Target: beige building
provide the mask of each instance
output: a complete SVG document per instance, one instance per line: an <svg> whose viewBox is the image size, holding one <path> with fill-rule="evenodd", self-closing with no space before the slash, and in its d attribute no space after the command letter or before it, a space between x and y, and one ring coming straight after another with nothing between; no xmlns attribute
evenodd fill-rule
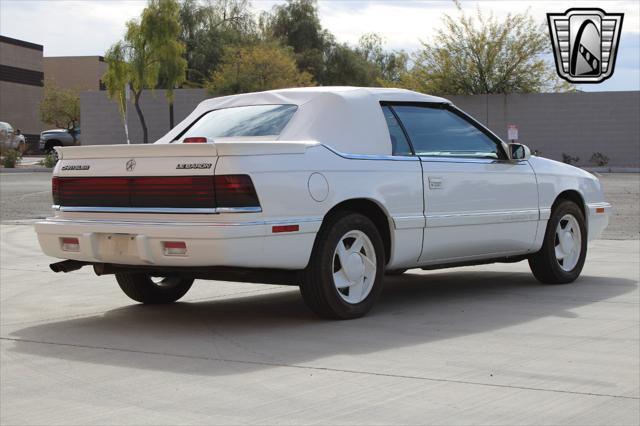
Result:
<svg viewBox="0 0 640 426"><path fill-rule="evenodd" d="M39 106L43 93L43 46L36 44L0 35L0 121L10 123L14 128L19 129L25 134L28 145L32 147L37 146L39 134L44 128L39 117Z"/></svg>
<svg viewBox="0 0 640 426"><path fill-rule="evenodd" d="M102 56L66 56L62 57L44 57L44 75L46 80L52 79L59 87L67 89L73 89L78 91L97 90L103 90L102 77L108 68Z"/></svg>

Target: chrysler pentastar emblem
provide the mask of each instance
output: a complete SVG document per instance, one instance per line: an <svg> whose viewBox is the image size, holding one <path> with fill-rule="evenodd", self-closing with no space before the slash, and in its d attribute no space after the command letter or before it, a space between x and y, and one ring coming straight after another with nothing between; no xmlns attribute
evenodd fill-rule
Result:
<svg viewBox="0 0 640 426"><path fill-rule="evenodd" d="M547 14L549 29L554 53L557 72L560 77L572 83L600 83L613 75L624 13L607 13L601 9L595 8L571 8L563 14L551 13Z"/></svg>
<svg viewBox="0 0 640 426"><path fill-rule="evenodd" d="M136 163L135 159L132 159L128 160L125 167L126 167L126 171L130 172L134 170L136 165Z"/></svg>

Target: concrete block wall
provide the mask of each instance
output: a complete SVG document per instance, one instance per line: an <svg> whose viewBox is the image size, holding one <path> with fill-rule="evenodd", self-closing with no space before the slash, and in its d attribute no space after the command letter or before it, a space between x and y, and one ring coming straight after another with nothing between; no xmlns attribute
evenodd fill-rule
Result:
<svg viewBox="0 0 640 426"><path fill-rule="evenodd" d="M640 168L640 91L625 92L597 92L458 96L447 96L452 102L487 126L503 139L507 140L507 124L517 124L519 132L519 141L540 152L542 156L562 161L562 153L580 158L579 166L594 166L589 160L595 151L610 157L609 167ZM106 92L85 92L81 94L82 136L83 144L108 144L125 142L123 126L118 114L116 103L107 99ZM169 130L169 110L163 90L157 90L153 93L147 91L142 95L141 102L149 131L149 142L155 141ZM198 103L210 96L202 89L182 89L175 91L174 111L176 124L186 117ZM131 143L142 143L142 133L135 110L131 104L128 113Z"/></svg>
<svg viewBox="0 0 640 426"><path fill-rule="evenodd" d="M97 145L126 143L124 127L116 102L109 99L106 91L89 91L80 93L81 108L82 145ZM147 126L150 144L155 141L169 131L169 106L163 89L154 91L145 91L141 96L140 102ZM181 89L175 91L174 104L174 123L176 124L183 120L201 101L209 97L204 89ZM143 143L143 132L134 106L131 102L128 107L127 116L129 131L130 143Z"/></svg>
<svg viewBox="0 0 640 426"><path fill-rule="evenodd" d="M593 166L590 160L593 153L599 152L611 158L608 166L640 168L640 92L593 92L538 94L455 96L449 97L455 104L472 115L502 138L507 141L507 125L516 123L519 133L519 142L528 145L531 149L540 151L542 156L562 161L562 153L581 158L578 165L585 166Z"/></svg>

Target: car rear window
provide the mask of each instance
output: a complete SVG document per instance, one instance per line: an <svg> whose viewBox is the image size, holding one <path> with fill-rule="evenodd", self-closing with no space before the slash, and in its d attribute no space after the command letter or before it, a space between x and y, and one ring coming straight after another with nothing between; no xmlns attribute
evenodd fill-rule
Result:
<svg viewBox="0 0 640 426"><path fill-rule="evenodd" d="M211 138L265 136L278 136L290 120L297 109L296 105L261 105L245 106L213 110L203 115L182 134L179 139L190 137L206 137Z"/></svg>

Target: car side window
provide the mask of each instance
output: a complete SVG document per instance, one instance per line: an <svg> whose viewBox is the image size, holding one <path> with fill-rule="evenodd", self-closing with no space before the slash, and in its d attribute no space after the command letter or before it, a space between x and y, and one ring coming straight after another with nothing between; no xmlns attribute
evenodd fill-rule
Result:
<svg viewBox="0 0 640 426"><path fill-rule="evenodd" d="M400 125L391 109L387 106L383 106L382 108L389 131L392 148L392 155L397 156L408 156L413 155L408 141Z"/></svg>
<svg viewBox="0 0 640 426"><path fill-rule="evenodd" d="M479 129L464 118L445 108L440 107L398 105L392 107L404 126L408 134L415 151L416 155L431 156L456 157L493 158L497 159L501 157L501 152L496 142Z"/></svg>

